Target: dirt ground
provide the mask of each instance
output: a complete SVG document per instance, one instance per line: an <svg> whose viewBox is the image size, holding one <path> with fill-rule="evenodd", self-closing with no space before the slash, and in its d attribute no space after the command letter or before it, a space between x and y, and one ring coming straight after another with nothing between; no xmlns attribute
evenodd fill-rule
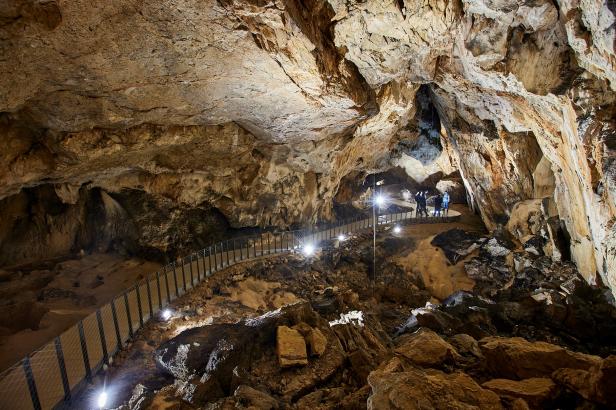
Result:
<svg viewBox="0 0 616 410"><path fill-rule="evenodd" d="M0 371L9 367L31 352L45 344L113 298L138 280L160 268L160 264L139 259L128 259L119 255L107 254L89 254L79 258L50 262L31 270L2 271L0 286Z"/></svg>

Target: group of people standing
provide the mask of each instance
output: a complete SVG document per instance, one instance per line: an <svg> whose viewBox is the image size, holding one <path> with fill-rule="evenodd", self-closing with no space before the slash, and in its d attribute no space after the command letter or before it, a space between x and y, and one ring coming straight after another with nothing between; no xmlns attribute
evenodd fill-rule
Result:
<svg viewBox="0 0 616 410"><path fill-rule="evenodd" d="M434 209L433 216L447 216L448 214L449 203L450 201L449 195L446 191L442 196L440 193L433 197L434 199ZM418 217L424 216L428 218L429 214L427 208L427 202L431 199L428 195L428 191L418 191L415 196L415 200L417 204L416 215Z"/></svg>

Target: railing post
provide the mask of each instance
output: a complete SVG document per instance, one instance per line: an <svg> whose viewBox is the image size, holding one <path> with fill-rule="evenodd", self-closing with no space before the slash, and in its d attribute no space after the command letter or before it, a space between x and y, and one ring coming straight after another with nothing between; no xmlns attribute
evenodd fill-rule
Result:
<svg viewBox="0 0 616 410"><path fill-rule="evenodd" d="M263 237L263 233L260 233L261 252L261 255L259 256L263 256L264 254Z"/></svg>
<svg viewBox="0 0 616 410"><path fill-rule="evenodd" d="M176 267L176 263L175 259L172 263L172 270L173 274L174 282L175 293L176 297L179 297L179 292L177 276Z"/></svg>
<svg viewBox="0 0 616 410"><path fill-rule="evenodd" d="M117 350L120 350L122 346L122 342L117 315L115 304L116 299L112 299L112 300L110 304L112 312L112 317L113 319L117 342Z"/></svg>
<svg viewBox="0 0 616 410"><path fill-rule="evenodd" d="M207 275L207 269L205 261L205 248L201 251L203 252L202 265L202 273L199 277L198 275L198 282L201 282L202 278L206 277Z"/></svg>
<svg viewBox="0 0 616 410"><path fill-rule="evenodd" d="M208 249L208 258L209 270L209 274L210 276L213 272L212 264L212 260L211 245Z"/></svg>
<svg viewBox="0 0 616 410"><path fill-rule="evenodd" d="M167 303L168 305L171 301L170 291L168 277L166 268L163 268L163 272L165 283L166 290L167 296Z"/></svg>
<svg viewBox="0 0 616 410"><path fill-rule="evenodd" d="M153 309L151 295L150 279L149 276L150 276L149 274L146 278L146 286L148 301L149 313L151 319L153 316Z"/></svg>
<svg viewBox="0 0 616 410"><path fill-rule="evenodd" d="M77 325L81 347L83 360L86 374L86 379L90 384L92 381L92 377L89 359L86 342L85 338L85 334L83 326L83 321L79 321Z"/></svg>
<svg viewBox="0 0 616 410"><path fill-rule="evenodd" d="M126 291L123 295L125 306L126 313L127 317L128 326L129 336L132 340L133 337L133 333L132 322L127 292Z"/></svg>
<svg viewBox="0 0 616 410"><path fill-rule="evenodd" d="M143 327L144 323L142 308L141 298L139 286L138 282L135 286L135 291L137 299L138 311L140 327L141 328Z"/></svg>
<svg viewBox="0 0 616 410"><path fill-rule="evenodd" d="M194 288L194 278L193 265L192 267L193 261L193 253L191 253L189 257L189 263L190 279L191 289ZM197 271L197 275L198 279L201 276L200 271L199 257L199 253L197 251L196 256L197 256L196 261Z"/></svg>
<svg viewBox="0 0 616 410"><path fill-rule="evenodd" d="M156 273L156 277L157 289L159 306L159 310L162 310L163 304L162 299L162 295L160 283L160 271L157 271Z"/></svg>
<svg viewBox="0 0 616 410"><path fill-rule="evenodd" d="M108 365L109 365L109 357L107 349L105 333L104 332L104 326L100 309L99 308L96 312L97 323L98 325L99 335L101 343L101 347L103 354L103 362ZM59 339L58 342L59 344Z"/></svg>
<svg viewBox="0 0 616 410"><path fill-rule="evenodd" d="M226 245L226 251L224 251L224 253L226 256L227 263L227 267L231 266L230 265L229 250L229 240L225 241ZM223 243L223 245L223 250L225 247Z"/></svg>
<svg viewBox="0 0 616 410"><path fill-rule="evenodd" d="M216 272L218 269L218 264L217 253L216 244L213 245L214 257L214 265Z"/></svg>
<svg viewBox="0 0 616 410"><path fill-rule="evenodd" d="M184 289L184 294L186 294L187 290L187 285L185 271L185 267L184 269L185 263L184 264L185 259L183 257L180 261L181 265L182 281ZM192 271L192 253L191 255L190 262L191 262L189 266ZM191 275L192 277L192 273L191 271Z"/></svg>
<svg viewBox="0 0 616 410"><path fill-rule="evenodd" d="M36 385L30 363L30 358L31 357L27 356L23 359L22 364L25 374L29 390L33 406L35 410L42 410L41 406Z"/></svg>
<svg viewBox="0 0 616 410"><path fill-rule="evenodd" d="M67 374L65 362L60 338L59 336L54 339L55 349L62 382L64 393L64 401L69 401L71 398L71 392Z"/></svg>

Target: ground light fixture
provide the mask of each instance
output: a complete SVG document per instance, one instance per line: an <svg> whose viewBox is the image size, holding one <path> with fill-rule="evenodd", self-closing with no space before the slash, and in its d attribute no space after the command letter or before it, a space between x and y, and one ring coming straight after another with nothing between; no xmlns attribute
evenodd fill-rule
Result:
<svg viewBox="0 0 616 410"><path fill-rule="evenodd" d="M166 321L170 319L172 315L172 311L169 309L164 309L161 315L163 319L164 320Z"/></svg>
<svg viewBox="0 0 616 410"><path fill-rule="evenodd" d="M386 201L386 197L382 194L377 194L375 197L375 203L378 207L382 207L385 205Z"/></svg>
<svg viewBox="0 0 616 410"><path fill-rule="evenodd" d="M315 247L314 244L308 243L303 246L303 254L306 256L311 256L313 255L315 251Z"/></svg>
<svg viewBox="0 0 616 410"><path fill-rule="evenodd" d="M105 408L106 405L108 400L108 395L106 391L104 390L100 392L97 398L97 405L99 409L101 409Z"/></svg>
<svg viewBox="0 0 616 410"><path fill-rule="evenodd" d="M337 238L339 242L340 241L341 242L346 240L346 236L343 234L339 234Z"/></svg>
<svg viewBox="0 0 616 410"><path fill-rule="evenodd" d="M393 231L396 235L397 234L401 232L401 230L400 226L396 225L397 226L394 226Z"/></svg>

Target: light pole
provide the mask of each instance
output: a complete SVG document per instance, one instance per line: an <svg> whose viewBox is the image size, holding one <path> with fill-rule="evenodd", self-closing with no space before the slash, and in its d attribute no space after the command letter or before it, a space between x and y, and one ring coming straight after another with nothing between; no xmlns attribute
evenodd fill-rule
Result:
<svg viewBox="0 0 616 410"><path fill-rule="evenodd" d="M378 223L377 218L378 215L376 209L377 206L380 207L384 206L386 202L386 198L381 194L376 192L376 183L375 183L372 203L373 213L373 281L376 282L376 227Z"/></svg>

